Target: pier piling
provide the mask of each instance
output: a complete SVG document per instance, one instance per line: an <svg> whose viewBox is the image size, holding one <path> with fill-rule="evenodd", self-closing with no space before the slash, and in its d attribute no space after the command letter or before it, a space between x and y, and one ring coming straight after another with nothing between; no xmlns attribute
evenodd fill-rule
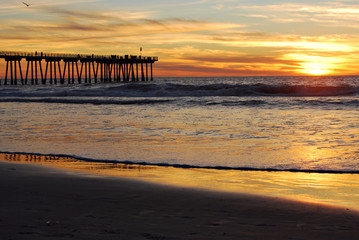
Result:
<svg viewBox="0 0 359 240"><path fill-rule="evenodd" d="M0 85L17 85L21 82L21 85L56 84L73 84L77 83L81 84L83 79L85 83L112 82L133 82L153 80L153 64L159 59L155 57L131 56L127 55L123 56L115 55L106 56L98 55L63 54L45 53L38 54L37 52L32 53L16 52L0 52L0 60L5 58L6 66L4 79L0 79ZM22 62L25 62L26 69L23 75ZM43 59L45 65L43 69Z"/></svg>

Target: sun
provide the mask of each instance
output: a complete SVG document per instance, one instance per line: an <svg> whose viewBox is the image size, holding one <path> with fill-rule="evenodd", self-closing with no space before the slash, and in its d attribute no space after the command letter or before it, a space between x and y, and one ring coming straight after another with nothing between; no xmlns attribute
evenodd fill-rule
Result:
<svg viewBox="0 0 359 240"><path fill-rule="evenodd" d="M324 75L330 73L330 71L326 69L316 68L310 68L306 69L303 69L302 72L307 74L314 75Z"/></svg>
<svg viewBox="0 0 359 240"><path fill-rule="evenodd" d="M323 75L328 74L332 71L329 70L329 66L328 64L318 63L308 63L310 62L303 64L302 65L303 68L300 71L303 73L313 75Z"/></svg>
<svg viewBox="0 0 359 240"><path fill-rule="evenodd" d="M336 71L335 70L335 66L342 61L338 58L332 57L320 56L316 56L304 54L287 54L285 59L293 60L298 62L298 66L296 70L295 70L297 73L309 75L327 75L331 74Z"/></svg>

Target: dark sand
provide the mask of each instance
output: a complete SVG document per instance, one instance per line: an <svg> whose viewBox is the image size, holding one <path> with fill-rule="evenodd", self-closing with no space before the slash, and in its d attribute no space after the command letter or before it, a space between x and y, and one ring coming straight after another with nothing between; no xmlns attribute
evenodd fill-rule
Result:
<svg viewBox="0 0 359 240"><path fill-rule="evenodd" d="M261 197L253 195L237 194L165 186L128 179L77 173L47 167L4 162L0 161L0 239L6 240L15 239L57 239L162 239L317 239L359 239L359 214L350 210L322 205L296 202L275 198Z"/></svg>

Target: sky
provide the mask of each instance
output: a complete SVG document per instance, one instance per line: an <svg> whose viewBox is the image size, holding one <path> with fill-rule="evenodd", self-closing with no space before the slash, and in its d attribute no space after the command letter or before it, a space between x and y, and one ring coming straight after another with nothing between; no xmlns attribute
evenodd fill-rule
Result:
<svg viewBox="0 0 359 240"><path fill-rule="evenodd" d="M193 1L183 0L124 0L64 0L60 1L38 0L25 0L30 6L25 6L22 1L10 0L0 0L0 51L18 51L95 54L139 55L142 46L144 56L156 56L160 59L154 66L155 76L277 76L300 75L358 75L359 63L359 1L346 0L338 1L314 0L309 1L299 0L294 1L272 0L197 0Z"/></svg>

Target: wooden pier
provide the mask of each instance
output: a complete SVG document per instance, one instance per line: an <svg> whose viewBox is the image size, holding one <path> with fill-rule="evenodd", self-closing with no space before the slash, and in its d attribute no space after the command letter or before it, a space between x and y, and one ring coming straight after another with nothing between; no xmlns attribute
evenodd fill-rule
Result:
<svg viewBox="0 0 359 240"><path fill-rule="evenodd" d="M0 59L5 59L6 63L5 77L2 81L0 78L0 85L14 85L63 84L113 82L127 82L148 81L153 80L153 63L159 60L157 57L149 57L126 55L122 56L116 55L98 55L68 54L63 54L36 52L0 52Z"/></svg>

